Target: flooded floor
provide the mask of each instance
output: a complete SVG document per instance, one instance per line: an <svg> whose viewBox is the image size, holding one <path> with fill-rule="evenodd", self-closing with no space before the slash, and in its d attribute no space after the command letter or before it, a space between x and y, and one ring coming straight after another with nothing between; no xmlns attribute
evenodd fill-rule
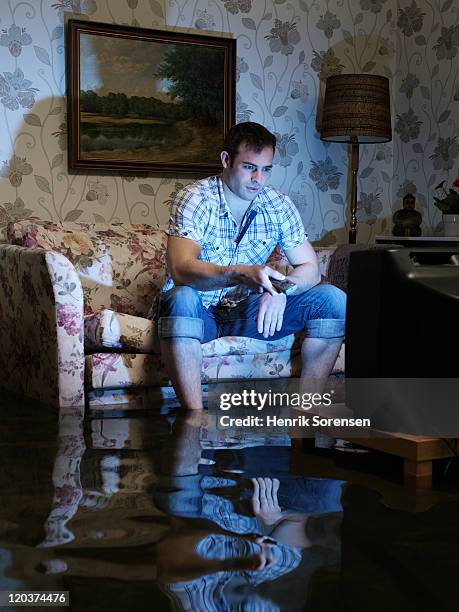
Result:
<svg viewBox="0 0 459 612"><path fill-rule="evenodd" d="M206 412L187 415L174 409L87 417L69 409L61 415L4 398L1 402L0 453L0 590L70 591L70 611L153 611L181 610L194 611L383 611L456 610L459 606L459 471L455 461L437 464L434 492L413 492L401 484L401 468L396 460L373 453L355 454L315 449L301 441L255 436L245 440L210 439Z"/></svg>

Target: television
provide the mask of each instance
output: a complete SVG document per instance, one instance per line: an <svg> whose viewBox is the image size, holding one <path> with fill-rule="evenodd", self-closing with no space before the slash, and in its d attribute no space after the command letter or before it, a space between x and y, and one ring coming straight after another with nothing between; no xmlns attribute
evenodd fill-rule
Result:
<svg viewBox="0 0 459 612"><path fill-rule="evenodd" d="M459 434L459 248L439 247L396 247L390 246L352 252L349 265L346 331L346 405L359 416L373 416L372 426L388 431L397 431L414 434L443 436Z"/></svg>
<svg viewBox="0 0 459 612"><path fill-rule="evenodd" d="M346 377L459 377L459 248L422 248L388 247L353 252L350 257L346 322Z"/></svg>

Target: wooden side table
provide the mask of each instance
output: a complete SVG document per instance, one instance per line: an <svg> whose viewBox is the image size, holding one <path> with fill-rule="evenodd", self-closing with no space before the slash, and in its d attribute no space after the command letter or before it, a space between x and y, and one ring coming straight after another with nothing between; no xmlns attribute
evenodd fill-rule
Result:
<svg viewBox="0 0 459 612"><path fill-rule="evenodd" d="M444 439L378 431L374 432L374 437L364 438L355 438L350 440L367 448L395 455L403 459L403 467L404 483L415 488L430 489L432 485L433 460L455 457L457 446L457 439L448 439L449 445Z"/></svg>
<svg viewBox="0 0 459 612"><path fill-rule="evenodd" d="M445 440L436 438L370 430L370 436L362 437L343 437L350 442L369 449L396 456L403 460L403 482L407 488L417 491L430 491L432 487L433 464L435 460L450 458L457 455L458 447L458 439ZM310 477L340 478L345 479L350 475L334 474L332 469L326 473L317 472L311 473L307 472ZM300 438L292 438L292 447L302 451L304 440Z"/></svg>
<svg viewBox="0 0 459 612"><path fill-rule="evenodd" d="M400 457L403 461L403 480L406 485L415 489L431 490L432 486L433 462L437 460L457 456L459 448L459 439L455 438L445 439L426 436L421 436L403 433L383 431L372 427L368 428L355 429L355 435L350 436L348 429L329 427L325 433L333 438L340 438L369 449ZM335 403L331 407L317 410L311 410L307 415L313 415L331 417L354 417L352 410L343 403ZM303 442L300 429L300 436L297 432L291 431L292 445L301 447ZM300 444L294 441L296 438L301 440Z"/></svg>

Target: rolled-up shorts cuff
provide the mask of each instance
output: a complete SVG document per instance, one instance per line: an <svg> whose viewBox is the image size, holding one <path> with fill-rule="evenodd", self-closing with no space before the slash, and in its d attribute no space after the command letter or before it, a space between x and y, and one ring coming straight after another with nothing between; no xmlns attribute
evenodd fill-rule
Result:
<svg viewBox="0 0 459 612"><path fill-rule="evenodd" d="M314 319L307 321L306 330L306 337L322 338L325 339L343 338L345 334L345 319Z"/></svg>
<svg viewBox="0 0 459 612"><path fill-rule="evenodd" d="M176 317L160 317L158 321L158 334L160 339L171 338L189 338L196 339L202 342L204 335L204 323L202 319L188 317L178 316Z"/></svg>

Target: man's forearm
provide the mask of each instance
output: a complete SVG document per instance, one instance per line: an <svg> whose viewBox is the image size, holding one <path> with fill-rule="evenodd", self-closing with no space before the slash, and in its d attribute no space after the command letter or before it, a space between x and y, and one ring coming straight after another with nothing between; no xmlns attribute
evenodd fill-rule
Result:
<svg viewBox="0 0 459 612"><path fill-rule="evenodd" d="M320 283L321 277L318 267L313 263L305 263L295 267L293 271L287 276L287 279L295 283L298 287L295 294L300 294L305 292L316 285Z"/></svg>
<svg viewBox="0 0 459 612"><path fill-rule="evenodd" d="M224 266L198 260L194 260L181 267L180 271L175 271L172 275L175 285L187 285L192 287L197 290L206 291L235 286L244 282L244 273L249 266L242 265Z"/></svg>

